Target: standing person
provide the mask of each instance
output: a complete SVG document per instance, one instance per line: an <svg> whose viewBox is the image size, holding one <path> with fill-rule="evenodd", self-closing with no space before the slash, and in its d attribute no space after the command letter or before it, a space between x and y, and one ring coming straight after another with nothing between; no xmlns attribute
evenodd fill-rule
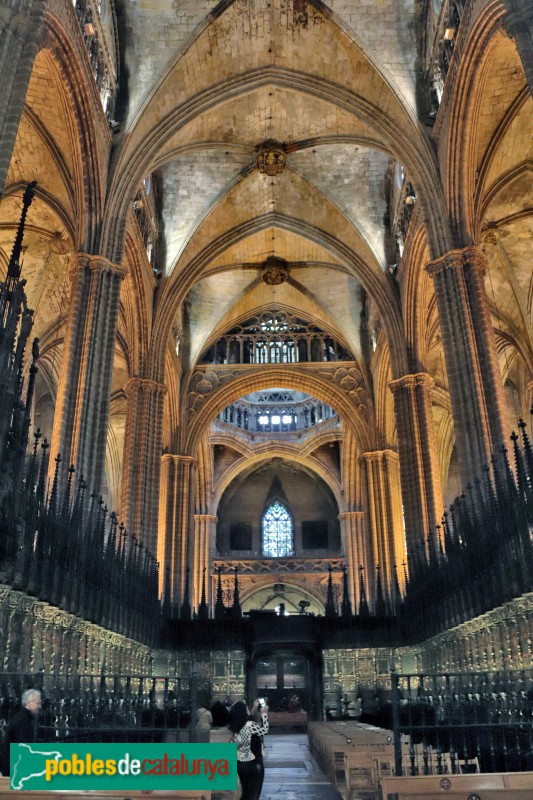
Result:
<svg viewBox="0 0 533 800"><path fill-rule="evenodd" d="M197 710L195 737L196 742L201 743L209 743L210 739L210 732L213 722L213 718L209 708L209 698L202 696L200 700L200 704Z"/></svg>
<svg viewBox="0 0 533 800"><path fill-rule="evenodd" d="M358 694L356 699L354 703L354 717L358 722L361 718L362 714L362 698L360 694Z"/></svg>
<svg viewBox="0 0 533 800"><path fill-rule="evenodd" d="M262 776L252 749L252 737L254 733L260 736L266 735L269 728L267 712L269 707L262 708L260 713L261 719L261 725L251 719L247 706L242 700L233 705L230 714L229 730L233 733L233 740L237 745L237 770L241 784L242 791L240 800L258 800L262 784ZM257 713L260 701L256 700L252 708L252 714Z"/></svg>
<svg viewBox="0 0 533 800"><path fill-rule="evenodd" d="M35 741L35 724L42 707L41 691L34 689L28 689L23 694L21 700L22 707L12 718L9 722L6 728L0 752L0 770L3 776L8 776L10 773L10 745L13 743L31 743Z"/></svg>
<svg viewBox="0 0 533 800"><path fill-rule="evenodd" d="M264 755L264 736L253 732L251 739L251 750L255 757L255 762L257 775L256 792L255 796L256 800L259 800L265 776ZM266 709L266 704L263 706L259 700L259 706L255 712L251 714L252 720L260 725L261 722L261 713L264 707Z"/></svg>
<svg viewBox="0 0 533 800"><path fill-rule="evenodd" d="M301 705L298 694L294 694L289 700L288 711L292 713L296 713L301 710Z"/></svg>

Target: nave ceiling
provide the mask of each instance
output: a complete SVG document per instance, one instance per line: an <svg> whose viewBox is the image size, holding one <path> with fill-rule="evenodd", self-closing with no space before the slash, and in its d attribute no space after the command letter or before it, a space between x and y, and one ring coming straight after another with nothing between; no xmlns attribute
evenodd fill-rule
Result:
<svg viewBox="0 0 533 800"><path fill-rule="evenodd" d="M401 272L393 274L398 255L392 233L394 184L401 163L416 193L415 219L426 260L457 244L444 197L461 191L471 237L484 243L489 262L487 289L500 346L501 367L522 392L533 375L531 252L531 100L516 49L504 31L487 32L487 59L473 83L471 103L477 122L468 132L469 163L452 166L441 146L435 156L435 130L425 124L417 107L426 3L405 0L368 4L353 0L332 0L327 4L297 0L176 1L168 4L116 3L118 38L121 51L121 88L115 116L121 128L110 132L91 86L80 88L89 71L80 37L75 64L61 63L56 41L69 30L71 10L57 0L50 8L47 38L35 64L0 212L0 242L3 264L8 259L17 217L21 181L38 180L38 191L26 237L25 271L30 306L35 306L35 334L41 336L43 369L52 398L57 387L69 294L67 272L77 250L101 250L111 261L123 257L130 271L123 294L116 347L111 418L114 482L117 486L123 443L127 379L141 373L164 382L176 393L210 341L242 319L270 307L290 309L344 339L375 392L377 443L396 446L388 381L393 374L425 368L435 377L434 420L440 434L443 477L453 448L453 428L432 285L421 276L424 264L405 261ZM154 273L141 251L132 202L148 175L155 186L158 239ZM255 164L259 146L269 140L281 144L287 161L280 175L262 175ZM266 259L274 256L288 263L288 280L271 286L260 278ZM410 355L405 332L417 305L420 364ZM179 399L167 400L167 428L180 424ZM451 135L442 123L437 134L446 142ZM89 129L90 148L78 131Z"/></svg>

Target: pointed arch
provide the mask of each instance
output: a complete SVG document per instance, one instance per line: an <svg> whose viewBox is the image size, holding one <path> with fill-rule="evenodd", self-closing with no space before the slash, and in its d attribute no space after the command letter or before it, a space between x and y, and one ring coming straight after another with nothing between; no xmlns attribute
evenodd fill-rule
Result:
<svg viewBox="0 0 533 800"><path fill-rule="evenodd" d="M274 386L281 386L307 393L328 404L344 419L347 426L352 428L360 443L363 451L373 449L375 445L372 429L365 417L367 409L359 407L360 403L357 396L353 396L342 388L342 374L339 378L339 383L322 376L320 368L304 369L292 365L288 367L264 365L260 371L253 368L244 370L241 374L232 375L230 380L219 383L215 388L203 397L203 401L193 410L186 407L187 398L182 399L182 423L178 432L180 439L180 452L194 457L202 437L214 418L230 403L247 394ZM208 396L210 402L204 402Z"/></svg>
<svg viewBox="0 0 533 800"><path fill-rule="evenodd" d="M455 80L453 101L450 109L446 147L442 157L446 163L445 188L449 208L457 233L457 241L463 245L476 242L479 233L474 204L477 163L475 149L478 143L479 110L484 94L485 83L500 37L504 36L501 25L505 9L499 0L491 0L476 19L469 32Z"/></svg>
<svg viewBox="0 0 533 800"><path fill-rule="evenodd" d="M431 280L425 267L429 260L429 253L427 245L426 232L424 226L420 225L410 240L403 280L402 303L402 311L404 320L408 352L411 368L414 372L424 370L427 366L427 339L428 309L430 297L434 294Z"/></svg>
<svg viewBox="0 0 533 800"><path fill-rule="evenodd" d="M376 146L403 163L408 171L422 205L428 230L428 240L433 258L450 248L451 240L444 208L444 197L435 156L420 126L410 121L408 125L411 129L410 136L392 121L389 113L373 104L368 99L330 80L285 68L265 66L236 77L227 78L176 105L166 117L143 132L143 147L137 147L134 133L126 139L115 161L102 234L102 251L112 260L120 260L127 209L143 176L150 172L173 135L193 118L207 111L213 112L236 96L245 97L258 88L270 86L318 98L336 106L359 119L376 132Z"/></svg>
<svg viewBox="0 0 533 800"><path fill-rule="evenodd" d="M261 230L272 227L294 232L318 244L330 252L361 282L378 306L391 351L391 362L394 376L402 376L408 369L405 346L405 340L398 299L389 276L362 261L352 249L331 233L321 230L304 220L292 218L275 212L269 212L258 217L248 220L233 228L226 231L202 249L188 265L186 270L170 280L165 280L161 287L160 299L155 320L151 359L154 379L161 373L164 345L167 341L177 309L183 301L190 286L200 277L206 265L220 255L233 244Z"/></svg>
<svg viewBox="0 0 533 800"><path fill-rule="evenodd" d="M279 457L298 464L304 469L317 475L331 491L341 512L344 510L345 501L340 483L327 467L299 446L278 441L263 442L251 448L243 448L243 456L232 464L219 478L213 488L210 511L214 514L227 487L244 471L268 462L274 457ZM315 449L317 442L313 440L313 449ZM235 447L235 442L228 443ZM219 440L217 436L217 444Z"/></svg>
<svg viewBox="0 0 533 800"><path fill-rule="evenodd" d="M75 160L77 173L75 180L77 235L76 248L90 252L99 252L95 249L102 218L107 176L107 162L111 141L111 137L92 77L80 59L71 37L58 18L48 11L45 17L47 33L44 49L50 52L56 63L68 92L68 96L73 112L71 123L74 137L81 151L81 157Z"/></svg>

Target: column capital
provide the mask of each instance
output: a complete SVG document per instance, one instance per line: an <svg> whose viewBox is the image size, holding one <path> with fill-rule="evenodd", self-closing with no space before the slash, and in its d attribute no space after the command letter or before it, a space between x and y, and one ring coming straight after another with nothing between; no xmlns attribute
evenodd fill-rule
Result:
<svg viewBox="0 0 533 800"><path fill-rule="evenodd" d="M211 522L215 523L218 522L218 518L216 515L208 514L194 514L194 519L200 521L204 521Z"/></svg>
<svg viewBox="0 0 533 800"><path fill-rule="evenodd" d="M439 258L429 262L426 266L427 273L432 277L446 270L461 267L467 264L473 266L481 271L484 276L487 266L487 259L481 247L477 245L472 245L464 248L449 251Z"/></svg>
<svg viewBox="0 0 533 800"><path fill-rule="evenodd" d="M399 457L398 453L390 449L383 449L385 450L368 451L361 454L359 458L360 463L363 462L381 462L385 461L389 459L394 461L398 461Z"/></svg>
<svg viewBox="0 0 533 800"><path fill-rule="evenodd" d="M126 382L124 389L127 396L130 396L133 392L143 388L154 393L158 392L164 395L166 395L168 391L168 387L164 384L149 378L133 377Z"/></svg>
<svg viewBox="0 0 533 800"><path fill-rule="evenodd" d="M195 463L195 459L191 456L167 453L164 453L161 458L162 462L172 462L176 464L191 465Z"/></svg>
<svg viewBox="0 0 533 800"><path fill-rule="evenodd" d="M468 265L480 270L483 277L485 275L487 268L487 258L482 248L477 245L470 246L463 249L463 262Z"/></svg>
<svg viewBox="0 0 533 800"><path fill-rule="evenodd" d="M431 278L438 274L449 269L454 269L463 265L463 249L458 249L449 251L441 257L430 262L426 265L426 269Z"/></svg>
<svg viewBox="0 0 533 800"><path fill-rule="evenodd" d="M352 521L356 521L363 520L365 515L364 511L347 511L339 513L338 518L341 521L348 520Z"/></svg>
<svg viewBox="0 0 533 800"><path fill-rule="evenodd" d="M97 272L108 272L119 277L121 280L125 278L128 272L127 268L121 264L115 264L105 257L100 255L95 255L82 252L78 252L70 262L69 267L69 276L72 281L79 271L86 269Z"/></svg>
<svg viewBox="0 0 533 800"><path fill-rule="evenodd" d="M407 388L413 388L417 386L424 386L429 390L433 389L434 385L435 385L434 380L429 373L419 372L420 373L409 374L393 380L388 383L389 387L393 394L402 389Z"/></svg>

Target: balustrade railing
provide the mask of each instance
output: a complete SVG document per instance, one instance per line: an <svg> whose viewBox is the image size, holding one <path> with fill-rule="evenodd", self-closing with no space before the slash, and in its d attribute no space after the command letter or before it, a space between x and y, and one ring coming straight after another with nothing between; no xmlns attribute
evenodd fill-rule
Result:
<svg viewBox="0 0 533 800"><path fill-rule="evenodd" d="M220 570L222 574L233 574L237 568L240 574L256 574L277 572L282 573L307 572L327 573L329 568L336 572L342 572L344 564L344 558L321 558L291 557L289 558L269 558L231 559L217 560L213 561L213 572L216 573Z"/></svg>
<svg viewBox="0 0 533 800"><path fill-rule="evenodd" d="M410 181L405 180L398 195L395 215L392 227L395 236L396 244L396 251L397 265L401 260L416 202L416 193Z"/></svg>
<svg viewBox="0 0 533 800"><path fill-rule="evenodd" d="M100 2L94 4L89 0L73 0L73 6L79 24L82 37L87 53L92 73L98 89L103 110L110 125L116 125L112 119L116 100L118 80L118 61L116 53L110 53L105 40L104 29L101 17L102 6ZM111 13L113 27L116 23L111 0L109 1L110 8L107 13Z"/></svg>
<svg viewBox="0 0 533 800"><path fill-rule="evenodd" d="M150 174L144 180L136 195L133 205L133 209L139 230L146 252L148 260L154 271L156 263L158 231L157 232L156 211L156 203L157 205L155 184Z"/></svg>
<svg viewBox="0 0 533 800"><path fill-rule="evenodd" d="M330 406L315 400L308 401L280 406L250 403L242 400L225 407L217 419L246 431L262 433L281 433L304 430L319 424L334 417L338 419L336 413Z"/></svg>
<svg viewBox="0 0 533 800"><path fill-rule="evenodd" d="M467 26L471 8L475 4L469 4L464 0L443 0L439 5L438 0L434 0L432 9L428 17L428 29L426 33L427 51L425 56L426 68L427 102L428 110L426 124L433 125L438 115L441 105L445 99L445 85L451 82L453 87L458 60L454 55L460 47L461 31L463 18L467 17ZM451 95L448 87L446 94Z"/></svg>

